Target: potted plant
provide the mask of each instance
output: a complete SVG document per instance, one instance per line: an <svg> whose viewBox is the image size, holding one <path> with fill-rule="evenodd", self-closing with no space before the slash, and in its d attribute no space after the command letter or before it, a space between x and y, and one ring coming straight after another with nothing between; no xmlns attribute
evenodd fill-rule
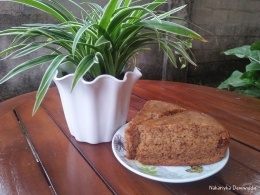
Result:
<svg viewBox="0 0 260 195"><path fill-rule="evenodd" d="M118 0L110 0L104 8L94 3L86 3L91 11L86 11L81 4L68 0L72 5L77 7L82 14L82 18L78 19L67 9L55 0L9 0L27 5L48 13L59 20L59 24L27 24L0 32L0 36L15 36L9 47L0 53L1 56L7 53L7 57L18 58L44 48L50 50L50 53L27 61L17 66L1 79L0 84L19 73L30 68L49 62L49 66L44 74L37 93L33 113L35 113L43 99L53 79L59 90L65 115L70 131L78 141L93 143L107 142L112 140L113 135L117 129L125 123L132 87L141 74L136 67L136 55L139 51L148 50L146 44L158 44L163 51L167 54L172 63L176 66L173 50L178 52L186 60L195 66L195 64L180 43L186 44L178 37L183 37L205 41L202 37L195 32L185 27L169 21L170 15L182 9L183 6L164 13L155 12L156 8L166 2L166 0L158 0L142 5L135 5L129 0L122 1ZM166 34L171 38L166 40ZM39 37L39 41L33 41Z"/></svg>

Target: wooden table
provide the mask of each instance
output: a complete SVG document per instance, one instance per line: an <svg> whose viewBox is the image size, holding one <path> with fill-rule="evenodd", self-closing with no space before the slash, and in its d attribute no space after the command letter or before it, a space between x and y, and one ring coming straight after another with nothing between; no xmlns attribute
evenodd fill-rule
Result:
<svg viewBox="0 0 260 195"><path fill-rule="evenodd" d="M223 124L229 131L232 137L230 145L230 159L223 169L211 177L198 181L179 184L158 182L139 176L125 168L118 162L112 151L111 142L94 145L77 142L70 134L63 113L57 89L55 87L50 89L35 116L31 117L32 110L34 102L35 92L23 95L0 103L0 194L14 195L19 194L25 195L34 194L50 194L73 195L88 194L93 195L110 194L145 195L192 194L196 195L203 194L260 194L260 100L230 92L212 88L182 83L140 80L134 87L131 99L127 121L131 120L142 107L147 100L154 99L175 103L187 109L200 111L211 115ZM33 154L29 144L34 149ZM30 141L28 146L27 137Z"/></svg>

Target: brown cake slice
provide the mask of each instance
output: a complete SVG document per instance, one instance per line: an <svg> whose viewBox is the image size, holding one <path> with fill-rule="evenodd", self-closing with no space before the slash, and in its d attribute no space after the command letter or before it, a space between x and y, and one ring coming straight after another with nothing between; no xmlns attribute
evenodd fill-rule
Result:
<svg viewBox="0 0 260 195"><path fill-rule="evenodd" d="M136 151L136 159L143 164L156 165L169 165L173 166L182 165L202 165L215 163L222 159L225 155L229 141L229 134L221 124L211 117L205 114L192 111L185 111L171 116L167 116L144 122L138 126L137 130L140 134L139 140L139 144Z"/></svg>
<svg viewBox="0 0 260 195"><path fill-rule="evenodd" d="M139 144L139 132L136 127L143 122L148 120L155 119L165 116L171 115L186 110L174 104L169 103L155 100L151 100L146 102L144 106L140 111L131 121L125 130L125 138L124 136L125 142L126 154L126 158L131 159L135 159L136 151L136 149Z"/></svg>

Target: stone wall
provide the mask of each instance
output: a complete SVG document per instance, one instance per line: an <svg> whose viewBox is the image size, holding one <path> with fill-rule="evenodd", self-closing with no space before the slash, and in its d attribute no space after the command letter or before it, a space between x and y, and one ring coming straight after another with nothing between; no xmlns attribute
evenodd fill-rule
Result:
<svg viewBox="0 0 260 195"><path fill-rule="evenodd" d="M41 21L43 23L58 22L46 14L42 12L38 12L33 9L20 4L7 2L0 2L0 31L13 27L20 26L23 24L34 23ZM44 73L46 66L33 68L17 75L12 78L4 83L0 85L0 102L2 101L18 95L37 90L40 84L41 78ZM4 56L0 57L0 78L1 78L17 65L23 62L36 57L43 53L35 52L30 55L17 59L4 59ZM8 47L14 38L10 36L0 37L0 51L2 51Z"/></svg>
<svg viewBox="0 0 260 195"><path fill-rule="evenodd" d="M215 1L209 0L186 0L181 3L187 3L192 7L189 10L189 18L193 23L210 32L212 34L190 25L190 27L206 38L210 42L204 43L198 41L194 41L193 48L193 53L195 56L197 61L198 67L189 66L189 70L187 76L189 81L205 84L218 84L230 75L233 70L237 69L244 71L245 64L249 64L247 60L241 60L235 57L226 56L220 53L229 49L245 45L250 45L254 42L260 39L260 0L219 0Z"/></svg>
<svg viewBox="0 0 260 195"><path fill-rule="evenodd" d="M193 45L192 52L195 57L197 67L190 65L184 70L173 69L168 65L171 68L166 71L172 76L171 80L176 81L187 82L211 86L216 87L229 76L235 70L245 71L245 67L248 63L248 60L240 59L233 56L226 56L220 53L232 48L251 44L260 39L260 1L256 0L219 0L215 1L211 0L171 0L171 9L186 4L187 6L181 11L177 13L177 16L184 18L191 23L181 23L197 32L209 41L206 43L194 40Z"/></svg>
<svg viewBox="0 0 260 195"><path fill-rule="evenodd" d="M197 67L190 65L184 69L175 69L169 62L166 64L166 72L163 79L163 71L162 66L165 61L163 52L158 49L158 46L151 46L151 50L144 53L140 53L138 57L138 65L141 69L143 74L143 79L162 79L185 82L189 82L207 85L215 85L219 83L229 76L232 71L236 69L243 69L247 61L239 60L235 57L225 56L220 54L221 52L231 48L250 44L260 39L260 0L173 0L160 9L165 10L186 4L188 5L176 15L184 18L201 27L204 31L191 24L182 23L203 35L209 42L205 43L194 41L192 51L196 59ZM0 2L0 30L6 29L26 23L41 23L58 22L44 13L22 5L8 2ZM0 86L0 101L31 91L37 90L42 76L47 66L39 68L34 68L16 76ZM22 61L41 55L41 53L36 53L18 60L0 60L0 78L2 78L5 74ZM11 43L12 38L0 37L0 52ZM64 5L70 8L75 14L81 14L66 1L59 0ZM94 1L103 5L108 1L99 0ZM82 2L82 0L76 0L76 2ZM151 0L145 0L146 2L151 2Z"/></svg>

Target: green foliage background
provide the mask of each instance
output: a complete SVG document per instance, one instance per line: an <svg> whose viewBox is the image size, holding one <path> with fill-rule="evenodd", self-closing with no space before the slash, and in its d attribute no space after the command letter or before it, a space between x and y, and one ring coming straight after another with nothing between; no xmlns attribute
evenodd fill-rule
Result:
<svg viewBox="0 0 260 195"><path fill-rule="evenodd" d="M228 50L224 52L222 52L226 55L234 55L240 58L248 58L250 62L246 67L246 69L244 73L243 73L239 71L234 71L230 77L219 85L218 88L223 89L231 90L242 94L248 95L253 97L260 98L260 41L258 41L249 46L244 46Z"/></svg>

